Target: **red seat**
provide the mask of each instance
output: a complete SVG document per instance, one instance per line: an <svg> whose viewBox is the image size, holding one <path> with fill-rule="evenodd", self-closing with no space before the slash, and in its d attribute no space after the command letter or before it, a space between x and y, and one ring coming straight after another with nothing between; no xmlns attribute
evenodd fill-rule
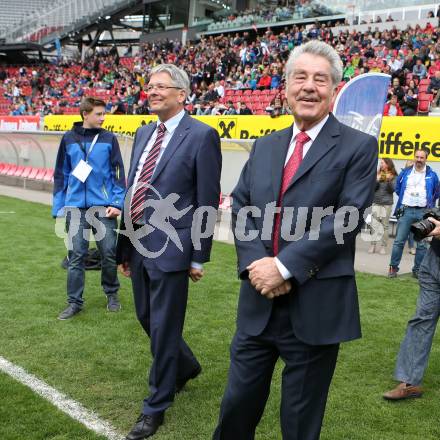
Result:
<svg viewBox="0 0 440 440"><path fill-rule="evenodd" d="M419 90L418 88L419 94L425 93L427 91L429 84L424 84L420 83L419 86Z"/></svg>
<svg viewBox="0 0 440 440"><path fill-rule="evenodd" d="M38 174L39 170L39 168L33 167L32 168L28 176L26 177L29 179L35 179L37 174Z"/></svg>
<svg viewBox="0 0 440 440"><path fill-rule="evenodd" d="M418 94L418 99L424 101L429 101L429 102L433 101L434 97L434 95L432 94L430 94L422 92Z"/></svg>
<svg viewBox="0 0 440 440"><path fill-rule="evenodd" d="M425 100L419 100L418 102L418 106L417 110L418 114L429 114L430 109L430 105L431 101Z"/></svg>
<svg viewBox="0 0 440 440"><path fill-rule="evenodd" d="M419 85L419 86L426 85L426 86L429 85L430 81L431 80L424 78L426 79L421 79Z"/></svg>
<svg viewBox="0 0 440 440"><path fill-rule="evenodd" d="M25 167L21 175L22 178L28 178L33 168L34 167L28 166L26 167Z"/></svg>
<svg viewBox="0 0 440 440"><path fill-rule="evenodd" d="M49 182L53 181L54 171L54 169L46 169L46 172L44 176L43 177L43 181Z"/></svg>
<svg viewBox="0 0 440 440"><path fill-rule="evenodd" d="M248 89L244 90L243 94L244 96L248 96L252 94L252 90L251 89Z"/></svg>
<svg viewBox="0 0 440 440"><path fill-rule="evenodd" d="M13 176L17 168L17 165L13 164L9 164L11 165L8 169L4 174L8 176Z"/></svg>
<svg viewBox="0 0 440 440"><path fill-rule="evenodd" d="M47 171L47 169L43 168L39 168L34 178L36 180L43 180L44 177Z"/></svg>
<svg viewBox="0 0 440 440"><path fill-rule="evenodd" d="M25 168L24 166L17 166L15 170L14 171L13 176L16 177L21 177L22 174Z"/></svg>

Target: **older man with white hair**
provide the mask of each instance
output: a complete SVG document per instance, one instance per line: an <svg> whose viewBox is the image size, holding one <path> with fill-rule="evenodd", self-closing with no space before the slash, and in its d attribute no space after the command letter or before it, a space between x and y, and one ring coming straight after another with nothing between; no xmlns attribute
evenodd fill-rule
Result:
<svg viewBox="0 0 440 440"><path fill-rule="evenodd" d="M238 259L238 273L242 281L238 309L237 328L231 347L231 359L228 382L221 407L218 426L214 434L214 440L252 440L264 410L276 361L281 358L285 364L282 377L281 426L283 438L287 440L315 440L319 438L329 388L335 367L340 343L361 337L357 293L354 270L355 238L361 227L364 211L372 202L376 178L377 142L375 138L338 122L330 112L333 99L342 76L342 63L336 51L325 43L315 40L293 49L286 66L286 96L294 117L294 125L256 140L233 194L233 221ZM349 211L354 214L351 226L347 227L345 218ZM268 227L268 220L274 217L273 228Z"/></svg>
<svg viewBox="0 0 440 440"><path fill-rule="evenodd" d="M220 195L221 152L219 135L216 130L190 117L184 110L184 104L189 91L189 80L185 71L171 64L162 64L152 70L147 88L150 111L158 115L158 122L138 128L134 142L128 179L129 190L126 197L121 230L130 223L129 231L150 227L150 231L137 241L133 234L119 236L117 258L123 273L131 278L137 318L150 339L153 359L149 376L150 393L143 401L142 412L126 440L140 440L154 435L164 420L164 413L174 400L175 393L180 391L187 382L200 374L201 366L182 336L188 293L188 280L195 282L203 278L203 263L209 261L213 235L204 234L197 243L193 243L192 225L194 220L207 224L203 219L198 219L197 208L215 210L218 206Z"/></svg>

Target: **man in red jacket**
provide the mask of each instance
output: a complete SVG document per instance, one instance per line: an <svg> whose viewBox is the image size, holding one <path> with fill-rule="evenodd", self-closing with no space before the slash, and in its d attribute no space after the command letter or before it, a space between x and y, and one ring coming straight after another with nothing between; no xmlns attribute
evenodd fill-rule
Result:
<svg viewBox="0 0 440 440"><path fill-rule="evenodd" d="M384 116L404 116L401 108L399 104L398 105L398 100L396 95L392 95L389 101L385 104L384 111Z"/></svg>

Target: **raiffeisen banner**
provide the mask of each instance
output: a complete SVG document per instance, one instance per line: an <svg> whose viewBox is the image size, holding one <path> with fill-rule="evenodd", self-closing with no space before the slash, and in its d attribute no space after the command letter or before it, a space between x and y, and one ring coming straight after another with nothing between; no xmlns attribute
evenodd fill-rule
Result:
<svg viewBox="0 0 440 440"><path fill-rule="evenodd" d="M440 161L440 117L409 116L407 117L383 117L381 129L378 139L380 157L406 160L413 157L415 149L425 147L431 151L430 160ZM293 121L292 116L282 116L277 118L261 115L253 115L249 116L205 116L196 118L215 128L222 139L253 139L261 137L271 132L288 127ZM107 115L104 125L106 129L114 132L133 136L137 128L156 120L156 116L131 116ZM80 120L80 116L63 116L51 115L44 118L45 130L66 131L72 127L73 122Z"/></svg>

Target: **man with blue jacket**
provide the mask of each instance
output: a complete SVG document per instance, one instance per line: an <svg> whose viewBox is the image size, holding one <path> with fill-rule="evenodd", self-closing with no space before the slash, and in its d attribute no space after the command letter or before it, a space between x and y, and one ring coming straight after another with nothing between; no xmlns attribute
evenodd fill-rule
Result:
<svg viewBox="0 0 440 440"><path fill-rule="evenodd" d="M395 191L398 197L395 213L398 217L397 230L396 237L394 241L388 275L389 278L395 278L399 269L399 265L401 260L404 247L406 241L412 224L422 219L426 209L433 208L439 195L439 180L437 175L426 163L429 154L429 150L423 148L415 151L414 162L414 166L403 169L397 178ZM417 247L414 264L412 271L414 277L418 279L418 270L426 252L426 245L424 241L417 242Z"/></svg>
<svg viewBox="0 0 440 440"><path fill-rule="evenodd" d="M54 176L53 206L52 213L54 217L65 216L68 236L68 255L67 286L68 306L57 318L61 320L69 319L82 310L85 275L85 258L88 252L90 231L92 229L101 257L101 284L107 297L107 310L112 311L120 310L118 295L119 284L115 257L116 249L116 240L117 218L121 211L125 193L125 180L124 169L118 141L114 134L101 128L105 117L105 102L88 96L82 100L80 107L82 122L76 122L71 130L65 133L60 144L56 161Z"/></svg>

